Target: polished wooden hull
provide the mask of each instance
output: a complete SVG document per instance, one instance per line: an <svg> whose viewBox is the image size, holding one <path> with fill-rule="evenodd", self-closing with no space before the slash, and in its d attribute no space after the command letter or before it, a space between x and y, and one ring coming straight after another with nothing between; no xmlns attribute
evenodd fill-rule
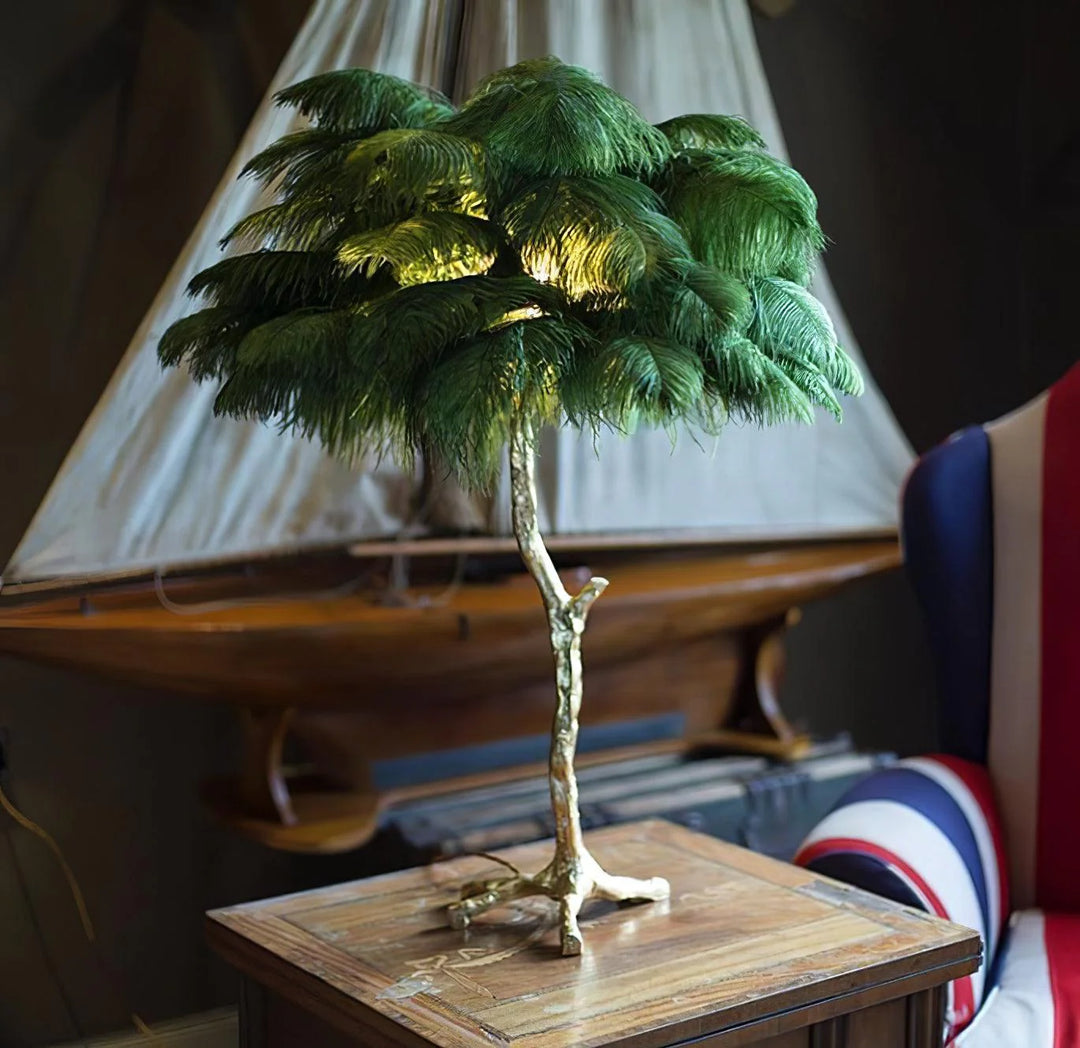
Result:
<svg viewBox="0 0 1080 1048"><path fill-rule="evenodd" d="M144 583L110 593L52 598L0 610L0 652L139 684L248 704L291 707L364 703L404 692L436 692L446 701L502 694L551 677L546 623L540 599L527 575L514 574L490 581L408 588L394 603L385 602L385 593L244 596L241 588L230 606L228 579L170 584L165 606L152 585ZM591 672L664 646L675 647L737 627L765 621L855 579L896 566L900 557L894 540L807 545L741 553L641 554L589 566L609 576L612 583L590 618L585 650ZM225 597L218 606L202 607L206 593Z"/></svg>
<svg viewBox="0 0 1080 1048"><path fill-rule="evenodd" d="M552 719L554 687L547 623L538 593L515 559L477 558L464 580L448 585L455 562L413 564L413 586L391 586L393 561L348 556L169 580L166 585L147 580L24 601L0 600L0 652L157 689L231 702L242 710L244 746L238 774L206 783L203 797L217 817L237 831L272 847L304 852L337 852L369 841L386 806L403 797L463 786L463 781L422 782L406 791L379 789L373 770L379 762L546 732ZM751 550L599 551L563 561L568 589L577 590L591 573L610 577L611 585L593 609L585 639L586 697L581 721L588 725L678 714L684 738L657 740L654 747L721 746L795 759L810 741L786 721L777 696L783 674L783 635L803 602L819 598L850 582L899 564L897 542L879 539ZM299 769L286 762L286 739L304 756ZM479 776L511 777L524 770L506 769Z"/></svg>

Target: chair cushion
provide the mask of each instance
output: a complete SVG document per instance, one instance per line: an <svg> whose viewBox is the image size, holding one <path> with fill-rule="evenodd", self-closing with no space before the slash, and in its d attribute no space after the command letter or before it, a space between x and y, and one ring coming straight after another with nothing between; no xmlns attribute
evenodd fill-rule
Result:
<svg viewBox="0 0 1080 1048"><path fill-rule="evenodd" d="M957 1048L1080 1048L1080 916L1051 914L1030 910L1013 914L995 971L994 984L975 1020L954 1042Z"/></svg>
<svg viewBox="0 0 1080 1048"><path fill-rule="evenodd" d="M870 775L848 792L805 841L794 859L797 864L977 930L983 938L985 956L992 959L1008 907L1008 889L1004 874L1004 851L987 771L981 766L950 757L909 759ZM950 987L949 1030L953 1035L972 1020L984 996L985 968L955 981Z"/></svg>

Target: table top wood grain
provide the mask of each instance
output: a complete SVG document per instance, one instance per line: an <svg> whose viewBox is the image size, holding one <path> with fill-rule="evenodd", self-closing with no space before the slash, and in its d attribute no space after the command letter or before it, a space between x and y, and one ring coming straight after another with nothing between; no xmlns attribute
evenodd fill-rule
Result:
<svg viewBox="0 0 1080 1048"><path fill-rule="evenodd" d="M545 899L529 899L490 913L464 932L448 928L444 910L465 881L497 871L489 859L472 857L209 913L208 930L212 945L245 975L344 1031L386 1046L454 1048L561 1048L618 1045L633 1048L657 1048L712 1034L710 1045L743 1044L939 984L977 969L982 948L977 933L672 824L652 821L600 830L588 835L589 846L607 870L639 876L664 875L673 884L670 902L622 906L594 902L582 915L586 949L580 958L560 957L555 907ZM502 853L527 871L544 865L550 845L542 841Z"/></svg>

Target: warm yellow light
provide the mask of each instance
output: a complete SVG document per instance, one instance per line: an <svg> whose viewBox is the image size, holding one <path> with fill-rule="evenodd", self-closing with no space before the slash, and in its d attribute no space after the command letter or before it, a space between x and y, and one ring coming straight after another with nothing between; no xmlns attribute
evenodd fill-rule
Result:
<svg viewBox="0 0 1080 1048"><path fill-rule="evenodd" d="M429 257L397 269L395 275L400 285L407 286L430 282L446 281L468 276L482 275L488 271L494 262L495 258L494 252L483 252L463 249L455 251L435 251Z"/></svg>
<svg viewBox="0 0 1080 1048"><path fill-rule="evenodd" d="M531 276L538 281L556 285L573 301L606 299L612 301L622 296L629 285L644 275L646 259L637 238L624 227L616 225L606 230L579 225L565 229L558 239L546 238L539 243L526 243L521 250L522 263Z"/></svg>
<svg viewBox="0 0 1080 1048"><path fill-rule="evenodd" d="M545 315L543 310L539 307L535 305L531 305L509 311L501 317L496 326L500 327L508 324L524 320L539 318Z"/></svg>
<svg viewBox="0 0 1080 1048"><path fill-rule="evenodd" d="M559 269L557 262L551 255L536 253L523 260L530 275L540 283L551 283L557 280Z"/></svg>

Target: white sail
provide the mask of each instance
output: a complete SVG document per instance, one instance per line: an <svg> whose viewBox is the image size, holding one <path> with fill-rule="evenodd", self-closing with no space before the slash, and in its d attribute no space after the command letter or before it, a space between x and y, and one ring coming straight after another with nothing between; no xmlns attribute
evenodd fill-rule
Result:
<svg viewBox="0 0 1080 1048"><path fill-rule="evenodd" d="M394 533L407 518L418 478L388 463L352 471L309 441L279 434L272 427L213 416L213 385L197 385L181 370L162 371L155 350L163 330L193 308L184 290L193 275L222 257L219 239L236 222L260 204L260 189L252 179L236 180L248 158L298 125L294 112L273 106L271 95L286 85L328 69L360 65L436 86L443 78L450 19L456 5L449 0L318 0L289 50L223 178L62 467L4 573L5 580L85 575L229 558Z"/></svg>
<svg viewBox="0 0 1080 1048"><path fill-rule="evenodd" d="M353 65L373 68L440 87L454 67L459 96L482 75L518 59L550 53L595 70L654 119L695 111L744 114L782 156L784 145L743 0L413 0L318 0L272 83L232 163L5 571L6 580L74 576L196 563L394 534L406 521L418 478L389 464L369 463L354 474L312 444L260 425L213 418L213 387L194 385L184 372L160 370L155 344L166 327L191 307L183 291L193 274L219 258L218 239L232 224L258 204L258 188L235 177L247 158L291 128L294 115L272 107L270 93L320 70ZM845 424L755 431L732 428L706 450L684 438L672 453L667 434L644 432L627 439L603 437L598 458L590 439L565 430L544 435L541 471L547 526L552 532L721 528L741 537L815 536L895 524L896 492L912 455L878 390L870 383L865 398L847 403ZM816 290L835 318L848 351L855 347L823 273ZM501 533L509 531L507 499L493 499L492 526ZM457 17L463 12L458 54L447 51Z"/></svg>

